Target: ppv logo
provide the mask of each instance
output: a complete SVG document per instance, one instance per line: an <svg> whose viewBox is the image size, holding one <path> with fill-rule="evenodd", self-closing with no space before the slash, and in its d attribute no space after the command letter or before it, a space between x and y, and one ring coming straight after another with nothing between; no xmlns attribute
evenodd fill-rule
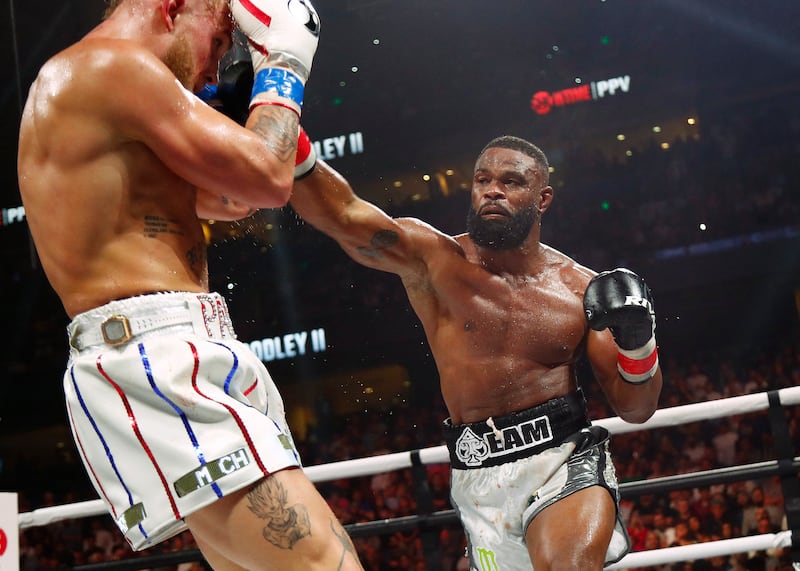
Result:
<svg viewBox="0 0 800 571"><path fill-rule="evenodd" d="M599 100L607 96L612 96L619 92L627 93L630 88L630 76L626 75L595 82L554 92L542 91L534 93L531 99L530 107L536 114L541 115L547 114L555 107L570 105L585 101Z"/></svg>

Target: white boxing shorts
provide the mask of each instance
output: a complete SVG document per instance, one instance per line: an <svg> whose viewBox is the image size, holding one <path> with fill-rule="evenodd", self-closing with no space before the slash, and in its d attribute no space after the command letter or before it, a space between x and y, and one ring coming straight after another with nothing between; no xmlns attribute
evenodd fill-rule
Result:
<svg viewBox="0 0 800 571"><path fill-rule="evenodd" d="M577 491L597 485L607 488L617 504L616 524L606 556L605 564L617 562L630 551L630 540L619 512L619 488L609 450L609 431L589 423L582 392L551 400L526 410L481 422L453 425L446 419L444 430L451 466L451 499L467 535L467 552L472 570L482 571L533 570L525 538L527 527L541 510Z"/></svg>
<svg viewBox="0 0 800 571"><path fill-rule="evenodd" d="M154 545L186 529L183 517L276 471L301 464L285 418L283 401L265 366L246 345L236 340L224 299L219 294L172 292L137 296L113 302L76 316L67 328L72 350L63 380L67 410L75 441L91 481L129 543L136 551Z"/></svg>

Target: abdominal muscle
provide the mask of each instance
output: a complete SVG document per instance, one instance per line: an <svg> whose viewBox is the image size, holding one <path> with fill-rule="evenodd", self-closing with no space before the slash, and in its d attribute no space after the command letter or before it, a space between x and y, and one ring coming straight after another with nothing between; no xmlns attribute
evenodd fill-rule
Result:
<svg viewBox="0 0 800 571"><path fill-rule="evenodd" d="M105 152L98 148L96 157L58 161L51 152L50 162L42 161L46 151L32 134L27 138L28 152L22 166L25 177L21 187L29 225L43 269L70 317L120 298L160 291L208 291L206 248L202 225L196 214L194 188L172 172L141 144L120 145Z"/></svg>
<svg viewBox="0 0 800 571"><path fill-rule="evenodd" d="M489 366L476 368L463 362L454 370L450 372L440 369L440 380L442 394L453 424L481 421L493 416L501 416L526 409L546 401L575 391L577 387L572 366L565 364L553 368L530 364L523 367L506 367L507 359L502 356L489 362Z"/></svg>
<svg viewBox="0 0 800 571"><path fill-rule="evenodd" d="M207 269L203 244L191 243L183 238L149 238L141 234L130 232L106 240L94 250L71 250L60 246L40 248L42 264L67 313L71 318L78 314L116 299L160 291L208 291ZM190 264L183 253L193 249L202 252L200 261Z"/></svg>

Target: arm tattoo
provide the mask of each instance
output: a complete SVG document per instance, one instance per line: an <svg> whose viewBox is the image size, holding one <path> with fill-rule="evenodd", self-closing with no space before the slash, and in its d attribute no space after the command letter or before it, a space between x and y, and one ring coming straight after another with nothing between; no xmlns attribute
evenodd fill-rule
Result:
<svg viewBox="0 0 800 571"><path fill-rule="evenodd" d="M381 251L393 246L400 240L397 232L390 230L380 230L371 238L369 247L360 247L356 249L362 256L373 258L378 258L382 257Z"/></svg>
<svg viewBox="0 0 800 571"><path fill-rule="evenodd" d="M287 113L278 106L269 106L275 108L273 112L264 112L260 114L252 128L259 135L265 140L269 149L281 162L288 162L292 157L297 145L297 137L299 120L294 113Z"/></svg>
<svg viewBox="0 0 800 571"><path fill-rule="evenodd" d="M349 536L345 530L337 520L333 519L331 521L331 528L335 536L339 539L342 544L343 550L339 563L336 568L338 570L342 569L342 567L344 560L348 553L352 554L354 558L358 561L358 557L354 546Z"/></svg>
<svg viewBox="0 0 800 571"><path fill-rule="evenodd" d="M311 525L307 508L302 503L287 507L288 499L288 493L284 486L275 478L268 477L248 493L250 511L259 518L265 520L266 524L262 531L262 536L269 542L279 548L290 550L300 540L311 534Z"/></svg>

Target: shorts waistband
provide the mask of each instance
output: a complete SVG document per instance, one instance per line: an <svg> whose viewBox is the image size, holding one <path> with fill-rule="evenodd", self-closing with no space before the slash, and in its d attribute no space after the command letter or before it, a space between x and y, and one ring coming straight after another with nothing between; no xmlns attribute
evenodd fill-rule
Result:
<svg viewBox="0 0 800 571"><path fill-rule="evenodd" d="M581 390L566 396L555 398L525 410L477 422L456 425L452 425L449 419L445 420L443 429L452 468L469 469L496 466L534 455L542 451L559 445L573 434L590 425L584 397Z"/></svg>
<svg viewBox="0 0 800 571"><path fill-rule="evenodd" d="M205 337L217 339L236 339L225 299L218 293L163 292L136 296L113 301L78 315L66 326L71 350L79 352L94 346L121 346L146 334L168 328L177 331L191 332Z"/></svg>

